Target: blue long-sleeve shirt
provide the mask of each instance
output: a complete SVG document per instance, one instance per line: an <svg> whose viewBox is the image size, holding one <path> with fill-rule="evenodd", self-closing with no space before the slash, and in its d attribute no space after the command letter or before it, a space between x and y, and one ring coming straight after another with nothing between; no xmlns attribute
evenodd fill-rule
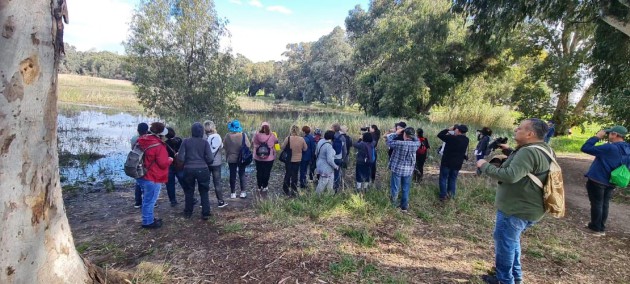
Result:
<svg viewBox="0 0 630 284"><path fill-rule="evenodd" d="M608 143L597 146L594 145L601 140L595 136L587 140L581 148L581 152L595 156L595 160L594 160L585 176L591 180L598 183L609 186L615 186L609 183L611 172L622 164L622 155L630 155L630 144L623 142Z"/></svg>

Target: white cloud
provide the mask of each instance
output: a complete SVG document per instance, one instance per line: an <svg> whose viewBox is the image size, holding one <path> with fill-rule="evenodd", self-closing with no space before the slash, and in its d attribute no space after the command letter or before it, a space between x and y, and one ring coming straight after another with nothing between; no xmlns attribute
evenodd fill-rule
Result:
<svg viewBox="0 0 630 284"><path fill-rule="evenodd" d="M301 27L280 27L273 29L268 29L237 26L228 27L232 35L231 40L222 42L222 46L231 45L234 54L238 53L242 54L254 62L285 59L282 54L286 49L286 45L290 43L307 42L316 41L322 36L331 32L332 27L322 27L314 29L305 29Z"/></svg>
<svg viewBox="0 0 630 284"><path fill-rule="evenodd" d="M74 0L67 0L70 22L65 28L64 33L65 43L76 46L78 50L85 51L94 48L98 50L108 50L123 53L123 48L120 43L125 40L128 34L128 26L131 20L134 7L130 4L123 0L104 0L96 1Z"/></svg>
<svg viewBox="0 0 630 284"><path fill-rule="evenodd" d="M234 4L241 5L242 5L242 2L239 0L229 0L229 2Z"/></svg>
<svg viewBox="0 0 630 284"><path fill-rule="evenodd" d="M270 6L266 8L266 10L274 12L276 12L284 14L292 14L292 11L289 9L283 6Z"/></svg>
<svg viewBox="0 0 630 284"><path fill-rule="evenodd" d="M249 0L249 5L257 7L261 7L262 9L263 5L259 0L251 0L250 2Z"/></svg>

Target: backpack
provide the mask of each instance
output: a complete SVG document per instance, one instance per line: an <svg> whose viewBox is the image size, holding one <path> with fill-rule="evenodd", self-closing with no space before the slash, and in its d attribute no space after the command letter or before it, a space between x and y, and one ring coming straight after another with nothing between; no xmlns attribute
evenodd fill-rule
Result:
<svg viewBox="0 0 630 284"><path fill-rule="evenodd" d="M537 185L543 189L543 197L545 212L556 218L564 217L565 213L565 203L563 182L562 175L562 171L556 160L550 152L543 147L534 145L529 147L535 148L540 150L551 160L549 172L546 183L543 185L541 181L536 176L529 172L527 176Z"/></svg>
<svg viewBox="0 0 630 284"><path fill-rule="evenodd" d="M145 149L142 149L138 143L136 143L133 148L128 154L124 166L124 170L126 175L133 178L140 178L144 176L155 161L154 160L148 168L144 168L144 154L147 150L160 145L160 142L149 146Z"/></svg>
<svg viewBox="0 0 630 284"><path fill-rule="evenodd" d="M427 148L424 142L426 141L426 138L420 138L420 145L417 150L416 153L418 155L425 155L427 151Z"/></svg>
<svg viewBox="0 0 630 284"><path fill-rule="evenodd" d="M372 147L370 152L370 145L366 143L365 145L366 151L366 156L364 162L367 164L373 164L376 160L375 149L376 148Z"/></svg>
<svg viewBox="0 0 630 284"><path fill-rule="evenodd" d="M245 133L242 133L242 143L239 154L239 158L238 160L241 165L246 166L252 163L253 159L252 151L247 147L245 139Z"/></svg>
<svg viewBox="0 0 630 284"><path fill-rule="evenodd" d="M256 156L265 159L263 158L267 158L270 154L270 148L267 143L270 138L272 134L271 133L267 140L263 143L260 144L256 150Z"/></svg>
<svg viewBox="0 0 630 284"><path fill-rule="evenodd" d="M630 172L629 168L630 162L630 153L624 153L623 149L620 146L619 148L621 156L621 165L613 170L611 173L610 183L618 187L623 188L627 187L630 182Z"/></svg>
<svg viewBox="0 0 630 284"><path fill-rule="evenodd" d="M287 137L287 144L283 150L282 151L279 157L279 160L284 163L291 163L292 151L290 147L290 137L291 136Z"/></svg>
<svg viewBox="0 0 630 284"><path fill-rule="evenodd" d="M333 141L332 145L336 155L342 154L343 143L342 142L340 137L342 136L340 134L339 136L334 138Z"/></svg>

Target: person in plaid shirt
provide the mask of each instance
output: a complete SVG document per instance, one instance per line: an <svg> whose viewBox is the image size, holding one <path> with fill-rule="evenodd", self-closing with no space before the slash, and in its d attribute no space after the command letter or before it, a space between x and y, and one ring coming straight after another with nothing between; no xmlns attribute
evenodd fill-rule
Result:
<svg viewBox="0 0 630 284"><path fill-rule="evenodd" d="M408 208L409 193L412 175L415 167L416 159L416 151L420 145L419 142L415 136L415 130L410 127L403 129L398 129L395 133L387 134L387 144L393 151L389 163L389 168L391 171L391 191L390 198L392 203L396 205L398 198L398 193L402 184L402 195L400 205L401 211L406 212ZM395 136L403 134L403 140L394 140Z"/></svg>

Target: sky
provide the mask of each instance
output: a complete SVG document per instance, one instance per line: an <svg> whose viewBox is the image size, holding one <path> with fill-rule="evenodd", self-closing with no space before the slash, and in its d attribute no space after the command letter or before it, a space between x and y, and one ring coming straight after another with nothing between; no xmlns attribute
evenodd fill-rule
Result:
<svg viewBox="0 0 630 284"><path fill-rule="evenodd" d="M232 37L222 40L223 47L231 47L233 54L239 53L256 62L283 59L282 55L288 43L316 41L322 36L328 34L337 26L345 27L344 22L349 12L358 4L367 11L369 0L215 0L216 11L220 17L228 20L228 29ZM100 51L105 50L124 54L122 43L127 39L128 26L139 0L67 0L70 21L64 31L65 42L76 47L79 51L95 50Z"/></svg>

